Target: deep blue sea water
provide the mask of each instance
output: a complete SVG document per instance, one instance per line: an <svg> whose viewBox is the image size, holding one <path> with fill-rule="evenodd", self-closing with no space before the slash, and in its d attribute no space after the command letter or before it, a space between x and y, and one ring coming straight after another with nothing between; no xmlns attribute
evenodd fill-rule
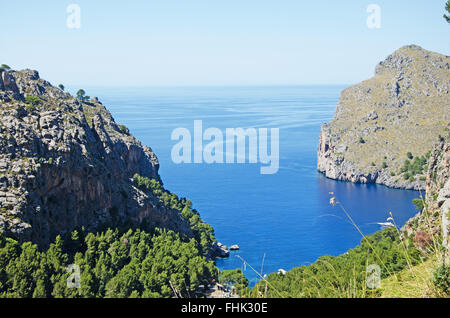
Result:
<svg viewBox="0 0 450 318"><path fill-rule="evenodd" d="M242 262L236 255L240 256L259 272L265 274L282 269L288 270L294 267L314 262L321 255L339 255L359 244L361 236L338 207L329 205L329 192L333 192L365 234L373 233L381 228L375 222L385 222L390 210L399 226L416 213L411 200L418 196L418 192L392 189L377 185L361 185L327 179L316 171L317 150L320 125L332 119L342 86L303 86L299 87L257 87L133 88L116 88L90 87L85 89L90 96L97 96L111 112L118 123L125 124L136 137L154 150L160 160L160 173L166 188L182 197L189 197L204 220L214 227L217 239L227 245L237 244L241 247L227 259L217 260L220 269L244 268ZM225 132L225 128L250 127L280 128L280 169L275 175L260 175L260 164L174 164L171 159L171 148L177 142L170 139L173 129L180 127L188 128L193 135L193 120L202 120L204 129L215 126ZM245 273L252 284L259 278L247 265Z"/></svg>

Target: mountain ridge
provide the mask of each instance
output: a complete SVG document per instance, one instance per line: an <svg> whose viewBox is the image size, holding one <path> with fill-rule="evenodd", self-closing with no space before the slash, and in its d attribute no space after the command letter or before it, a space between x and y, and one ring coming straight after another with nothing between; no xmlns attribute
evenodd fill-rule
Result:
<svg viewBox="0 0 450 318"><path fill-rule="evenodd" d="M439 134L444 134L450 123L450 103L449 99L450 75L450 57L445 55L428 51L416 45L409 45L401 48L390 55L376 66L374 77L342 90L332 122L322 125L319 141L317 169L329 178L360 183L379 183L395 188L424 190L426 181L426 165L430 152Z"/></svg>

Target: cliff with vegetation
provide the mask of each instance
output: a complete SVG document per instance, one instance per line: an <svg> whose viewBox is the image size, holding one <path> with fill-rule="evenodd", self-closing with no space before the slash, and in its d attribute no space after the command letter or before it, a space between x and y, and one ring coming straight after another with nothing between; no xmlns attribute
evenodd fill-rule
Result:
<svg viewBox="0 0 450 318"><path fill-rule="evenodd" d="M397 188L425 190L427 168L430 154L437 137L444 134L450 121L450 57L425 50L415 45L400 48L377 65L374 77L342 91L333 120L329 123L322 126L318 151L318 170L330 178L361 183L377 183Z"/></svg>
<svg viewBox="0 0 450 318"><path fill-rule="evenodd" d="M433 237L439 237L443 247L448 253L450 250L450 242L449 238L450 230L450 129L448 129L447 134L439 137L439 141L431 152L427 173L426 184L426 191L422 199L415 199L416 205L420 211L417 215L409 220L403 228L407 236L416 238L416 244L420 244L416 237L420 236L426 240Z"/></svg>
<svg viewBox="0 0 450 318"><path fill-rule="evenodd" d="M39 77L38 72L33 70L13 71L3 64L0 68L0 297L185 297L203 293L199 286L207 286L217 277L218 271L211 259L220 254L220 248L214 237L213 229L202 220L190 201L164 189L158 172L159 162L153 151L133 137L125 126L117 124L109 112L97 98L88 98L81 89L75 98L65 92L62 84L57 88ZM73 263L80 268L81 287L69 288L67 282L71 273L66 268Z"/></svg>
<svg viewBox="0 0 450 318"><path fill-rule="evenodd" d="M0 231L20 241L32 241L46 247L58 234L63 234L82 227L89 231L110 227L126 228L137 227L143 229L166 228L191 237L196 234L191 225L195 212L191 210L190 203L163 189L158 172L159 163L153 151L133 137L125 126L117 124L109 112L98 99L76 98L40 78L38 72L33 70L13 71L1 70L0 78ZM137 183L136 176L148 181L147 186ZM186 205L189 212L181 213Z"/></svg>

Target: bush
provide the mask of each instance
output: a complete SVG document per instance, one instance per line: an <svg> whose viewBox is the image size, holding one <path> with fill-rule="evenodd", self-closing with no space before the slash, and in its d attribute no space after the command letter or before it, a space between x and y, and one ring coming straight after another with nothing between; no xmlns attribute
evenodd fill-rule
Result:
<svg viewBox="0 0 450 318"><path fill-rule="evenodd" d="M219 275L219 279L220 283L229 286L229 285L233 286L236 290L238 294L242 293L248 286L249 282L248 280L240 269L236 269L232 270L224 270L220 271Z"/></svg>
<svg viewBox="0 0 450 318"><path fill-rule="evenodd" d="M129 134L129 130L126 126L121 124L120 126L119 124L119 130L120 128L121 132L128 135Z"/></svg>
<svg viewBox="0 0 450 318"><path fill-rule="evenodd" d="M26 103L35 107L41 104L41 99L35 96L27 96L25 99L25 101Z"/></svg>
<svg viewBox="0 0 450 318"><path fill-rule="evenodd" d="M413 203L416 209L420 211L424 208L424 200L419 198L416 198L412 200Z"/></svg>
<svg viewBox="0 0 450 318"><path fill-rule="evenodd" d="M4 64L1 64L0 68L0 72L4 71L7 72L11 70L11 69L8 65Z"/></svg>
<svg viewBox="0 0 450 318"><path fill-rule="evenodd" d="M436 269L433 275L433 282L436 287L440 290L449 295L450 291L450 266L443 264Z"/></svg>
<svg viewBox="0 0 450 318"><path fill-rule="evenodd" d="M82 89L80 89L77 91L76 98L82 101L85 101L90 99L90 96L84 95L87 93Z"/></svg>
<svg viewBox="0 0 450 318"><path fill-rule="evenodd" d="M420 230L418 230L415 235L413 239L414 245L419 248L423 248L430 245L433 241L431 237L427 232Z"/></svg>
<svg viewBox="0 0 450 318"><path fill-rule="evenodd" d="M407 158L409 159L413 159L413 156L411 152L407 152Z"/></svg>
<svg viewBox="0 0 450 318"><path fill-rule="evenodd" d="M365 143L365 141L362 136L361 138L360 136L359 143Z"/></svg>
<svg viewBox="0 0 450 318"><path fill-rule="evenodd" d="M410 175L416 176L415 175L424 173L424 170L427 163L427 160L425 156L421 156L423 157L415 157L413 162L411 164L411 161L406 159L403 165L400 169L401 174L402 173L409 172ZM411 178L408 174L408 177L405 177L405 179Z"/></svg>

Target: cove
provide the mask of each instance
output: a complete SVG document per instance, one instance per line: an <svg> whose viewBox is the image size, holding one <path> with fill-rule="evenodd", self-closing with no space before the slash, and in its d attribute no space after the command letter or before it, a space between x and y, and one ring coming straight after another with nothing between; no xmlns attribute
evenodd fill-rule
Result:
<svg viewBox="0 0 450 318"><path fill-rule="evenodd" d="M117 122L126 125L135 136L154 150L159 159L161 176L166 188L180 196L189 198L203 219L214 227L217 239L225 245L239 244L241 250L230 253L230 258L216 260L220 269L242 268L252 286L260 277L243 265L237 254L263 275L283 269L288 271L294 267L313 263L321 255L339 255L359 244L361 236L338 207L329 205L329 192L333 192L365 235L381 229L377 222L385 222L391 211L397 225L401 226L416 213L411 200L419 196L419 192L394 189L372 184L356 184L328 179L317 171L317 148L321 124L330 120L333 116L340 91L346 86L290 86L286 87L265 87L111 88L87 87L86 91L92 96L98 96L111 112ZM202 120L205 127L216 127L224 132L227 127L279 128L279 171L275 174L260 175L259 165L249 164L174 164L171 159L171 132L178 127L185 127L192 132L194 120Z"/></svg>

